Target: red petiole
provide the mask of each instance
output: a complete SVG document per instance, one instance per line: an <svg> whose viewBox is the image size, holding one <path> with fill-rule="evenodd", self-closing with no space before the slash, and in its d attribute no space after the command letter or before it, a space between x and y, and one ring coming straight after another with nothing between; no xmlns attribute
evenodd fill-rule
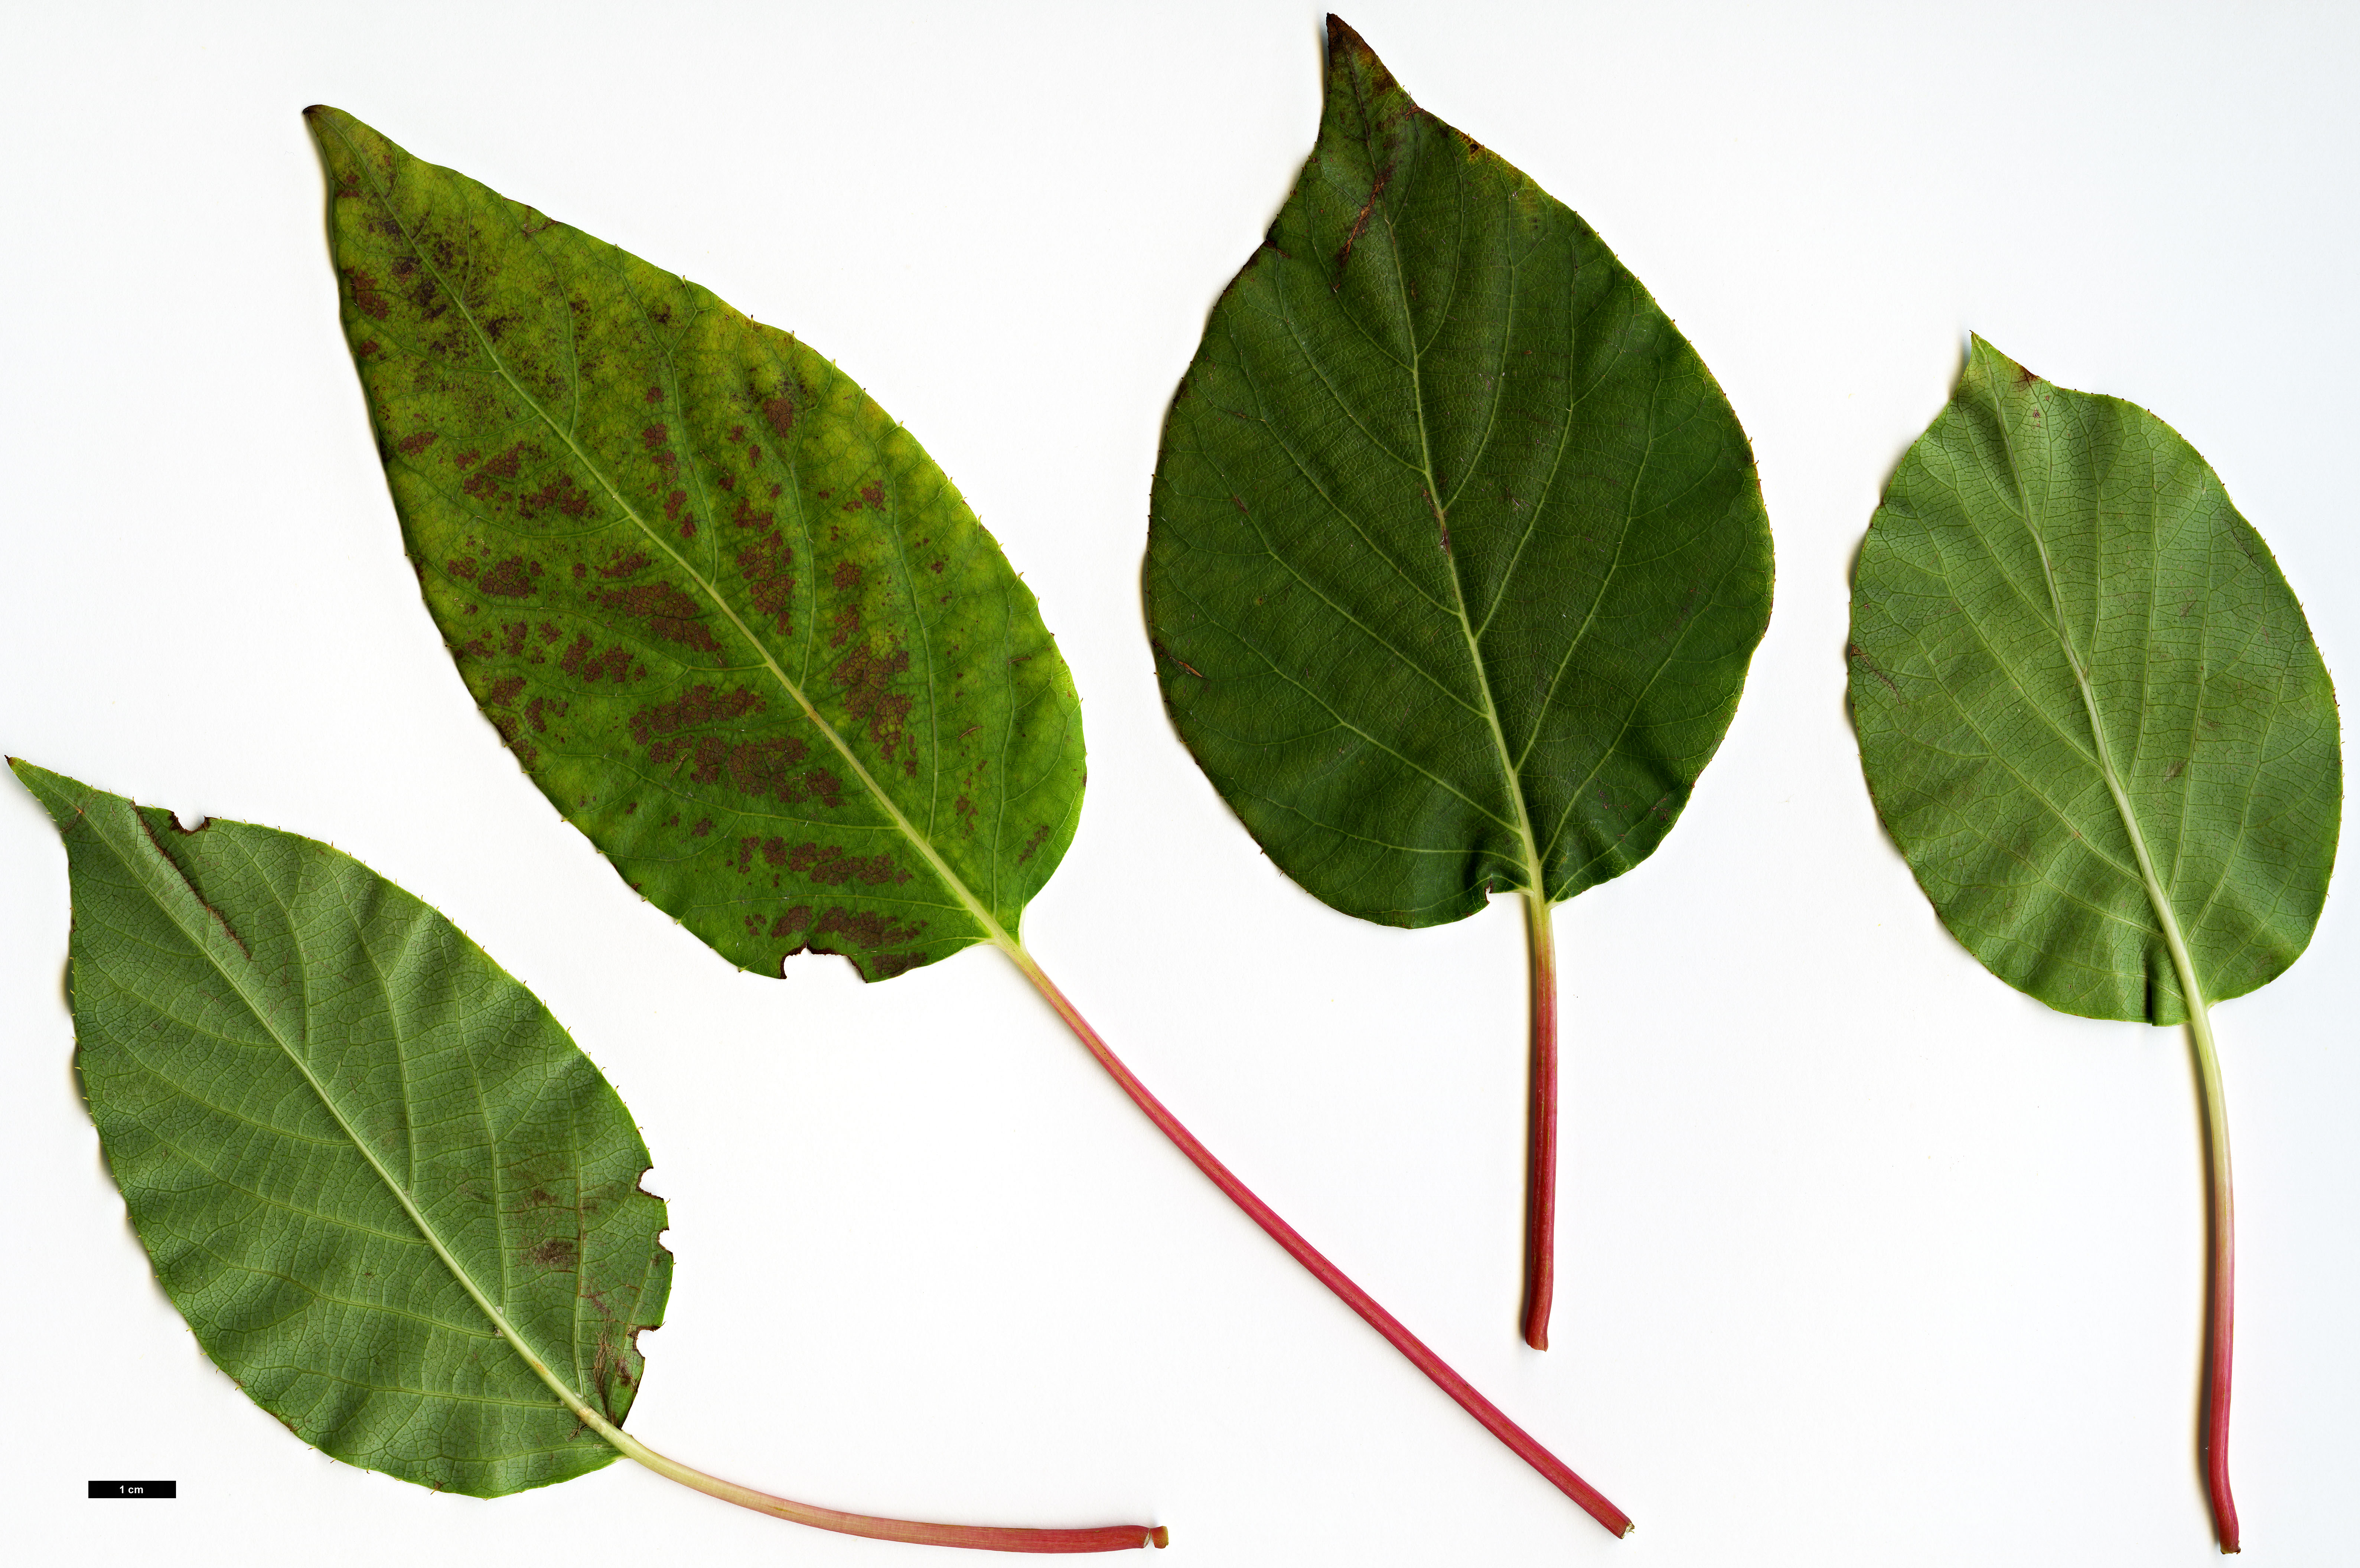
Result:
<svg viewBox="0 0 2360 1568"><path fill-rule="evenodd" d="M1535 1350L1546 1350L1554 1285L1554 1203L1557 1183L1557 1003L1556 969L1549 905L1542 894L1526 896L1525 907L1531 973L1529 1091L1525 1273L1523 1332L1526 1343Z"/></svg>
<svg viewBox="0 0 2360 1568"><path fill-rule="evenodd" d="M1509 1418L1301 1236L1231 1172L1135 1077L1020 943L1007 937L995 940L1102 1067L1175 1146L1276 1242L1505 1445L1616 1536L1627 1535L1633 1527L1629 1518Z"/></svg>

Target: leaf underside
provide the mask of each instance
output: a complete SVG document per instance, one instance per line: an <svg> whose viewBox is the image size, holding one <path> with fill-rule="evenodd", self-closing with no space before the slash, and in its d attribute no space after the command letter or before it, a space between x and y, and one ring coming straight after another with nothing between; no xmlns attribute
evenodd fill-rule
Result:
<svg viewBox="0 0 2360 1568"><path fill-rule="evenodd" d="M19 762L15 771L51 813L68 849L73 911L70 976L79 1075L110 1167L163 1287L216 1366L300 1438L341 1460L436 1488L487 1497L568 1479L610 1463L617 1452L579 1421L494 1324L493 1311L587 1404L620 1424L642 1377L636 1333L661 1324L671 1276L663 1203L637 1186L650 1157L617 1094L538 1001L438 912L329 845L263 827L218 820L188 833L164 812Z"/></svg>
<svg viewBox="0 0 2360 1568"><path fill-rule="evenodd" d="M1770 609L1772 548L1749 445L1721 391L1688 342L1582 220L1489 150L1418 108L1357 35L1331 17L1325 110L1317 145L1265 241L1219 299L1168 416L1153 490L1145 584L1162 690L1184 741L1263 848L1296 882L1340 910L1391 924L1419 927L1464 918L1495 889L1535 888L1557 901L1630 869L1661 843L1725 732Z"/></svg>
<svg viewBox="0 0 2360 1568"><path fill-rule="evenodd" d="M344 323L410 556L430 609L471 691L528 774L635 887L738 965L773 974L798 950L842 953L870 980L887 978L1007 931L1058 864L1077 822L1084 771L1078 700L1033 599L956 492L915 441L832 365L792 336L746 319L706 290L401 149L340 110L307 111L330 175L332 234Z"/></svg>
<svg viewBox="0 0 2360 1568"><path fill-rule="evenodd" d="M2187 1010L2132 837L2143 840L2209 1001L2251 992L2288 968L2311 940L2333 867L2340 814L2341 748L2333 687L2300 608L2270 552L2199 454L2162 420L2133 403L2054 387L1977 339L1950 402L1905 456L1871 524L1856 571L1850 654L1852 707L1875 806L1945 925L1997 976L2054 1007L2084 1017L2178 1023ZM2108 786L2109 767L2129 804L2127 818Z"/></svg>

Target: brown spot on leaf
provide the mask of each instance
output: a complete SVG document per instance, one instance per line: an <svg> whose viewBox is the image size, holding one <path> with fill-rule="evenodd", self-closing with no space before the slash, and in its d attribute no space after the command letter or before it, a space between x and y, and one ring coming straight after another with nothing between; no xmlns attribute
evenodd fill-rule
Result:
<svg viewBox="0 0 2360 1568"><path fill-rule="evenodd" d="M813 918L813 910L810 905L794 905L776 918L770 928L769 935L773 938L781 938L792 931L809 926Z"/></svg>
<svg viewBox="0 0 2360 1568"><path fill-rule="evenodd" d="M1393 168L1389 165L1380 172L1373 182L1370 194L1358 212L1348 237L1337 258L1338 281L1331 286L1331 293L1340 287L1342 273L1348 263L1350 253L1367 226L1375 203L1389 181Z"/></svg>
<svg viewBox="0 0 2360 1568"><path fill-rule="evenodd" d="M880 658L864 646L853 648L831 672L831 678L841 692L847 712L856 722L866 722L870 737L887 761L896 760L898 752L909 773L914 775L917 767L915 744L906 734L906 722L912 706L912 697L890 691L891 679L909 669L907 649L897 649L888 658Z"/></svg>
<svg viewBox="0 0 2360 1568"><path fill-rule="evenodd" d="M912 940L923 929L921 922L896 923L890 916L871 911L856 912L836 906L824 912L815 928L815 935L843 935L858 947L869 948L895 944Z"/></svg>
<svg viewBox="0 0 2360 1568"><path fill-rule="evenodd" d="M782 395L761 404L761 411L767 422L780 437L784 438L790 433L795 414L794 407L790 397Z"/></svg>
<svg viewBox="0 0 2360 1568"><path fill-rule="evenodd" d="M759 694L743 688L724 692L710 685L698 684L672 702L655 704L634 714L628 723L632 734L643 746L654 745L657 737L738 719L764 710L765 701ZM663 754L656 760L669 760L669 754Z"/></svg>
<svg viewBox="0 0 2360 1568"><path fill-rule="evenodd" d="M533 593L529 564L522 557L511 557L500 562L483 577L479 584L481 591L489 595L517 598L528 596Z"/></svg>
<svg viewBox="0 0 2360 1568"><path fill-rule="evenodd" d="M346 276L355 308L373 319L383 321L389 316L390 304L380 291L373 275L364 268L346 268Z"/></svg>
<svg viewBox="0 0 2360 1568"><path fill-rule="evenodd" d="M857 588L862 581L863 572L859 565L849 561L839 562L831 573L831 583L834 587L840 590Z"/></svg>
<svg viewBox="0 0 2360 1568"><path fill-rule="evenodd" d="M478 574L479 564L473 557L464 556L445 561L446 570L453 575L464 579L472 580Z"/></svg>
<svg viewBox="0 0 2360 1568"><path fill-rule="evenodd" d="M805 744L793 736L739 744L730 750L727 765L732 781L748 796L775 798L791 805L801 804L817 795L831 808L840 804L835 777L819 768L797 773L791 769L809 753Z"/></svg>
<svg viewBox="0 0 2360 1568"><path fill-rule="evenodd" d="M537 749L530 742L521 739L519 722L513 714L489 713L487 717L500 735L503 741L529 769L537 759Z"/></svg>
<svg viewBox="0 0 2360 1568"><path fill-rule="evenodd" d="M1016 857L1016 861L1020 864L1028 859L1043 844L1050 831L1046 823L1038 825Z"/></svg>
<svg viewBox="0 0 2360 1568"><path fill-rule="evenodd" d="M593 640L586 634L578 635L561 659L561 669L590 683L609 677L621 684L630 662L627 650L618 643L592 657Z"/></svg>
<svg viewBox="0 0 2360 1568"><path fill-rule="evenodd" d="M873 480L861 485L859 493L861 500L870 510L882 510L885 502L884 490L881 482Z"/></svg>
<svg viewBox="0 0 2360 1568"><path fill-rule="evenodd" d="M586 517L592 505L592 495L578 485L570 474L559 473L538 491L520 498L519 505L519 517L529 519L535 517L544 509L553 507L569 517L579 518Z"/></svg>
<svg viewBox="0 0 2360 1568"><path fill-rule="evenodd" d="M526 623L520 621L504 624L503 630L507 654L512 658L520 656L524 650L527 630Z"/></svg>
<svg viewBox="0 0 2360 1568"><path fill-rule="evenodd" d="M796 581L789 571L793 560L793 550L775 529L737 552L735 559L758 614L769 618L775 631L783 637L791 631L792 599Z"/></svg>
<svg viewBox="0 0 2360 1568"><path fill-rule="evenodd" d="M643 553L633 551L617 558L605 566L598 569L598 573L602 578L610 579L630 576L645 569L650 560Z"/></svg>
<svg viewBox="0 0 2360 1568"><path fill-rule="evenodd" d="M857 880L869 887L909 880L909 872L897 870L888 854L864 857L850 855L839 847L806 843L785 852L784 865L788 869L807 876L811 880L826 885L837 885Z"/></svg>
<svg viewBox="0 0 2360 1568"><path fill-rule="evenodd" d="M625 589L594 591L590 596L593 603L643 621L651 634L665 641L707 652L718 651L718 643L701 621L702 608L670 583L658 582Z"/></svg>
<svg viewBox="0 0 2360 1568"><path fill-rule="evenodd" d="M546 733L547 727L546 718L552 715L563 717L570 711L570 705L561 701L536 694L528 703L526 711L528 722L536 733Z"/></svg>
<svg viewBox="0 0 2360 1568"><path fill-rule="evenodd" d="M664 393L661 386L650 386L645 392L644 400L650 404L661 403L664 397Z"/></svg>
<svg viewBox="0 0 2360 1568"><path fill-rule="evenodd" d="M1889 675L1863 649L1855 643L1848 643L1846 650L1847 659L1857 662L1885 685L1897 700L1903 697L1901 690Z"/></svg>
<svg viewBox="0 0 2360 1568"><path fill-rule="evenodd" d="M574 1241L567 1237L552 1237L526 1251L527 1260L545 1269L570 1269L575 1261L576 1248Z"/></svg>
<svg viewBox="0 0 2360 1568"><path fill-rule="evenodd" d="M668 426L662 423L655 423L644 428L640 433L644 450L653 451L663 446L668 439Z"/></svg>
<svg viewBox="0 0 2360 1568"><path fill-rule="evenodd" d="M707 836L712 833L715 823L709 816L698 820L690 829L691 835L699 837Z"/></svg>
<svg viewBox="0 0 2360 1568"><path fill-rule="evenodd" d="M425 430L414 434L397 443L399 450L407 455L415 455L432 446L438 438L438 431Z"/></svg>

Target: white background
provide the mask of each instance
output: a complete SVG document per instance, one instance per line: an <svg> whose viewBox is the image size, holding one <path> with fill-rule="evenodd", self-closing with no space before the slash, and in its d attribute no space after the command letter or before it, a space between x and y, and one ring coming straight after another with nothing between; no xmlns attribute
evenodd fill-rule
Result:
<svg viewBox="0 0 2360 1568"><path fill-rule="evenodd" d="M1301 895L1264 861L1176 744L1153 688L1136 584L1160 419L1211 302L1275 212L1317 127L1320 11L1304 4L69 5L0 10L0 748L138 799L326 838L441 908L544 999L625 1094L656 1154L679 1271L631 1430L687 1462L826 1506L979 1523L1168 1523L1174 1564L2196 1564L2212 1556L2194 1459L2202 1260L2198 1122L2180 1036L2052 1014L1989 976L1942 932L1870 811L1842 702L1848 566L1891 464L1942 403L1970 329L2056 381L2148 405L2194 441L2276 550L2347 691L2360 678L2360 543L2353 515L2360 34L2350 13L2289 5L1660 6L1356 1L1349 16L1417 97L1586 215L1697 343L1752 433L1778 548L1778 605L1732 731L1676 833L1638 872L1559 909L1568 1054L1556 1351L1516 1343L1524 998L1516 909L1418 933L1359 924ZM1026 924L1032 948L1151 1085L1267 1199L1640 1524L1618 1544L1488 1438L1273 1247L1161 1141L989 949L876 987L816 957L781 982L737 973L626 888L522 778L466 697L417 597L336 321L318 168L297 111L315 100L703 284L834 356L930 447L1037 592L1085 696L1092 774L1079 838ZM10 1286L0 1541L23 1563L919 1563L923 1549L832 1538L727 1508L628 1465L489 1503L428 1493L308 1450L213 1370L151 1279L70 1075L65 858L32 800L0 783L0 1238ZM2234 1469L2254 1564L2352 1563L2360 1470L2360 1069L2348 1015L2360 931L2348 870L2305 961L2265 992L2219 1008L2242 1219ZM90 1503L87 1477L175 1477L177 1503Z"/></svg>

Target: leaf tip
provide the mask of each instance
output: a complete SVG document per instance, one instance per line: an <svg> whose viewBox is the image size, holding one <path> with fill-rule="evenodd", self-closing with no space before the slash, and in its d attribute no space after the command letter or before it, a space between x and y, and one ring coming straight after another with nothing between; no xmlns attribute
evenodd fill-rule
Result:
<svg viewBox="0 0 2360 1568"><path fill-rule="evenodd" d="M1327 38L1331 70L1340 69L1349 62L1381 73L1384 68L1372 49L1357 30L1337 15L1331 13L1327 17Z"/></svg>
<svg viewBox="0 0 2360 1568"><path fill-rule="evenodd" d="M1995 376L2004 372L2018 387L2027 386L2044 379L1977 334L1970 332L1969 363L1980 363L1988 366Z"/></svg>

